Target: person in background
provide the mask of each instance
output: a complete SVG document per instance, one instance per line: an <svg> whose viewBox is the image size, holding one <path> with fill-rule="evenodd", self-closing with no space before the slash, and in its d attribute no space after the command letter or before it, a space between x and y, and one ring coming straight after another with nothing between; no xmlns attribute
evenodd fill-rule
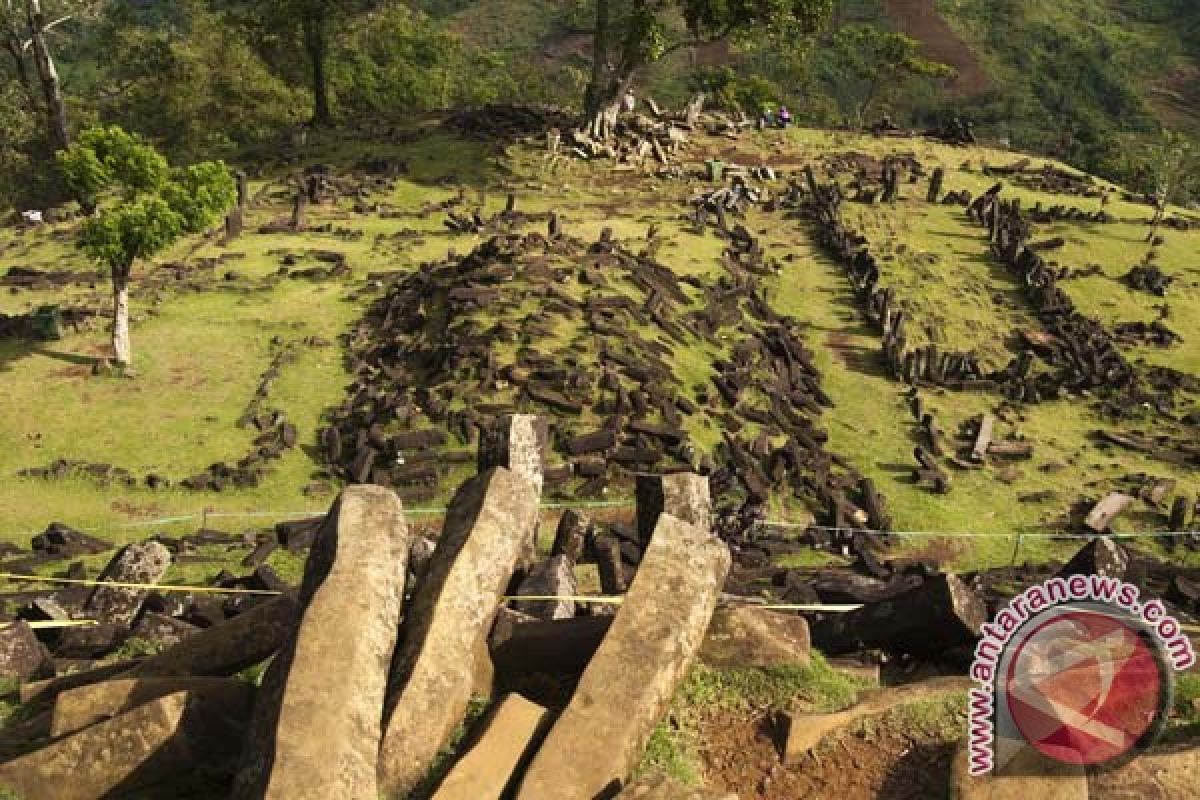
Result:
<svg viewBox="0 0 1200 800"><path fill-rule="evenodd" d="M781 129L785 129L790 125L792 118L790 111L788 110L786 106L781 106L778 115L778 124Z"/></svg>
<svg viewBox="0 0 1200 800"><path fill-rule="evenodd" d="M763 107L762 119L764 127L775 127L775 112L773 106L769 103L765 103Z"/></svg>
<svg viewBox="0 0 1200 800"><path fill-rule="evenodd" d="M632 89L628 89L623 98L623 109L625 112L630 114L634 112L636 108L636 98Z"/></svg>

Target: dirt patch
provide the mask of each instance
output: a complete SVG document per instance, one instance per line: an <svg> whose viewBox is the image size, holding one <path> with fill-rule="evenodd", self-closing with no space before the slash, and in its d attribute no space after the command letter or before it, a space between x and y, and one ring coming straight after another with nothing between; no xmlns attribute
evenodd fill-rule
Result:
<svg viewBox="0 0 1200 800"><path fill-rule="evenodd" d="M956 96L969 96L979 94L991 88L993 82L983 69L971 48L948 24L936 9L935 0L885 0L884 5L889 16L894 20L901 31L921 42L923 55L931 60L950 65L959 73L948 85L949 91Z"/></svg>
<svg viewBox="0 0 1200 800"><path fill-rule="evenodd" d="M1156 113L1165 123L1177 125L1195 125L1200 118L1200 66L1186 65L1175 69L1165 74L1157 85L1151 87L1148 98L1149 103Z"/></svg>
<svg viewBox="0 0 1200 800"><path fill-rule="evenodd" d="M159 505L154 503L141 505L126 501L114 501L109 505L113 510L132 518L154 517L163 514L163 508Z"/></svg>
<svg viewBox="0 0 1200 800"><path fill-rule="evenodd" d="M849 734L793 768L783 766L778 748L784 734L783 722L769 716L739 716L721 712L702 722L702 739L699 749L706 782L715 788L737 792L742 800L796 800L800 798L837 798L841 800L927 800L946 797L954 744L923 736L903 733L891 728L881 728L870 736Z"/></svg>

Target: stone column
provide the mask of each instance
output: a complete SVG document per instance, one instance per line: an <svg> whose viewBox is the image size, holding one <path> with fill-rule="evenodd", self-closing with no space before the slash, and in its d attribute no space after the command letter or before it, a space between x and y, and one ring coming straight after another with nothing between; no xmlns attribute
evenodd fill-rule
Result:
<svg viewBox="0 0 1200 800"><path fill-rule="evenodd" d="M677 473L666 475L638 475L636 481L636 511L639 540L644 544L649 541L660 515L667 514L708 531L712 523L712 507L707 476L689 473Z"/></svg>
<svg viewBox="0 0 1200 800"><path fill-rule="evenodd" d="M406 795L422 780L468 709L478 660L487 656L486 638L501 599L537 522L539 493L528 479L512 470L498 466L468 481L458 490L449 507L441 535L419 593L405 619L402 644L396 651L384 714L385 729L379 765L381 787L388 797Z"/></svg>
<svg viewBox="0 0 1200 800"><path fill-rule="evenodd" d="M619 789L636 767L652 731L668 707L677 686L687 673L702 643L731 562L728 549L705 528L696 527L664 513L660 518L630 589L605 638L584 673L569 704L552 729L521 784L517 800L589 800Z"/></svg>
<svg viewBox="0 0 1200 800"><path fill-rule="evenodd" d="M409 544L401 503L391 490L376 486L350 486L341 493L318 532L306 568L300 594L300 620L267 671L256 706L251 733L232 797L248 800L327 800L378 800L377 767L384 697L400 620Z"/></svg>

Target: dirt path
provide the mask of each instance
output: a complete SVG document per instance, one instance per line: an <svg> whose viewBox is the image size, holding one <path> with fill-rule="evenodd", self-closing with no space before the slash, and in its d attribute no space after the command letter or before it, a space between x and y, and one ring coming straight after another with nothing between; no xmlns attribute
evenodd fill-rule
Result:
<svg viewBox="0 0 1200 800"><path fill-rule="evenodd" d="M978 94L992 87L991 81L968 44L954 31L937 11L934 0L885 0L884 4L887 12L903 32L921 42L925 57L952 66L959 74L949 85L950 92L961 97Z"/></svg>

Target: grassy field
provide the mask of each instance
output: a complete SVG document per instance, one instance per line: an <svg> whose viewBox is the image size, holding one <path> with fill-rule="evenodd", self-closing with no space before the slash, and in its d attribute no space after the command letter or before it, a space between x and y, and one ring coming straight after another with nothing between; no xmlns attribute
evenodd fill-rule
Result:
<svg viewBox="0 0 1200 800"><path fill-rule="evenodd" d="M303 492L323 472L314 445L324 412L342 400L349 379L340 338L376 296L365 280L371 272L412 270L452 249L465 254L480 237L445 232L442 212L389 218L356 212L351 196L310 210L309 226L332 225L335 233L258 234L256 227L289 214L284 168L270 168L253 187L260 195L241 238L223 245L216 236L185 242L155 264L140 264L133 297L135 377L92 376L91 363L107 352L105 320L53 343L0 342L0 477L0 540L22 543L52 520L65 522L117 541L197 527L200 520L144 525L157 519L210 512L209 526L238 530L270 524L272 514L322 510L330 497ZM1059 555L1071 547L1032 536L1061 528L1061 516L1078 497L1097 497L1127 474L1142 472L1177 479L1182 494L1200 491L1196 472L1091 445L1089 434L1105 425L1085 401L1062 401L1006 411L999 434L1019 434L1036 444L1035 458L1003 484L992 469L954 474L953 492L937 496L908 482L916 429L899 384L883 373L877 334L865 327L841 270L815 250L807 224L754 210L744 220L781 266L767 286L769 302L801 321L835 407L823 418L831 448L878 482L900 531L993 534L977 540L912 537L905 547L937 553L964 567L1009 562L1020 533L1022 559ZM467 206L499 211L508 192L516 193L518 210L559 212L570 234L589 239L608 226L634 249L652 224L662 231L658 259L679 273L718 278L722 241L686 230L684 201L705 183L662 179L574 161L549 170L537 150L521 143L502 152L431 130L405 143L331 136L300 155L301 162L350 166L366 158L404 159L409 171L369 199L381 209L409 213L464 192ZM989 257L984 232L967 222L961 208L925 204L923 182L905 187L895 207L849 205L850 218L885 259L884 285L894 286L904 307L930 326L911 335L978 352L988 365L1001 367L1011 356L1004 343L1014 330L1037 324L1012 281ZM16 471L62 458L119 465L140 476L152 472L180 479L219 461L234 462L249 449L256 432L235 426L280 343L297 342L297 360L284 366L263 407L280 409L299 428L300 441L257 488L217 493L98 484L82 477L55 481L17 478ZM715 154L746 165L771 164L787 173L834 153L912 153L926 165L947 167L946 188L980 191L993 183L982 167L1015 161L1016 154L814 130L700 141L691 158ZM1071 268L1099 264L1103 274L1063 284L1082 310L1106 322L1153 319L1161 299L1133 292L1117 279L1143 256L1146 208L1117 201L1108 208L1120 224L1040 226L1036 237L1063 236L1069 243L1052 257ZM1131 348L1128 357L1199 373L1200 232L1166 232L1158 263L1179 277L1171 292L1169 323L1185 340L1169 350ZM73 246L70 223L32 232L0 231L0 266L92 270ZM46 302L107 308L106 286L0 294L0 313L22 313ZM1000 398L983 393L930 391L924 399L948 433L969 417L1001 407ZM352 271L348 277L309 281L277 275L284 254L295 255L299 268L319 265L305 253L313 248L341 251ZM721 351L700 347L677 354L674 366L683 385L705 384ZM1122 530L1162 528L1162 513L1142 507L1119 522ZM1062 202L1091 209L1098 201L1015 190L1025 204ZM721 431L701 424L689 430L699 445L714 445ZM162 264L185 265L194 285L163 278ZM780 519L799 515L793 500L773 504ZM1018 494L1054 492L1043 502L1017 503ZM580 334L567 326L555 331L563 344ZM214 270L201 270L207 259L221 259ZM217 517L222 512L265 515Z"/></svg>

